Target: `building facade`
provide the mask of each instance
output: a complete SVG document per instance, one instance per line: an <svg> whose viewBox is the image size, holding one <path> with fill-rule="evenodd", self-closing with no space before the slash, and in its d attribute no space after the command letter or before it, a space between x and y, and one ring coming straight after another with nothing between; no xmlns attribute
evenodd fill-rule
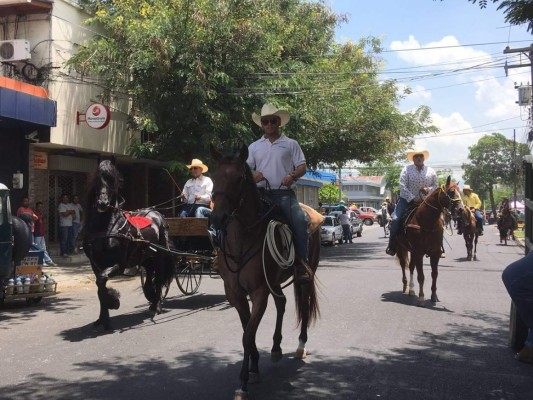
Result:
<svg viewBox="0 0 533 400"><path fill-rule="evenodd" d="M356 203L358 207L372 207L379 210L385 197L390 195L385 187L387 182L384 176L344 176L342 179L342 191L345 196L347 196L349 203Z"/></svg>
<svg viewBox="0 0 533 400"><path fill-rule="evenodd" d="M10 187L13 207L16 211L23 196L29 195L32 205L37 201L42 201L48 213L47 232L50 240L57 240L57 206L62 193L77 194L84 200L89 180L100 159L114 157L125 179L124 196L127 200L125 208L132 209L159 203L174 196L173 186L158 162L138 160L128 156L128 146L133 138L141 139L139 133L128 129L127 121L130 99L117 97L110 103L100 104L99 100L103 90L95 77L86 77L67 67L65 63L85 41L98 34L97 28L84 26L83 21L89 17L73 0L3 0L0 5L0 73L0 181ZM157 191L148 189L158 187Z"/></svg>

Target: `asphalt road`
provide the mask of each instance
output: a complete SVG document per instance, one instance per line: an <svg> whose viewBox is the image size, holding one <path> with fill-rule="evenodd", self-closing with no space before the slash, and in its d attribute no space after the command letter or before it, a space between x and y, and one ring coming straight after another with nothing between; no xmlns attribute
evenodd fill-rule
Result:
<svg viewBox="0 0 533 400"><path fill-rule="evenodd" d="M401 273L396 260L384 253L386 242L380 227L365 227L362 238L354 238L354 244L324 247L319 271L321 318L309 332L308 357L303 361L294 359L298 333L295 322L292 289L286 289L288 302L283 333L285 357L274 365L269 358L276 310L271 302L256 337L260 354L261 382L250 386L250 398L257 399L533 399L533 366L516 362L507 346L509 299L500 279L502 269L524 253L518 245L500 246L495 227L488 227L478 246L478 262L467 262L462 236L447 236L446 256L440 263L438 286L439 303L418 307L415 298L401 293ZM237 386L241 357L241 330L236 311L225 302L222 280L205 277L197 296L183 297L173 282L163 314L150 321L138 278L117 280L110 285L120 290L122 307L112 313L113 333L92 330L92 323L98 316L98 304L94 283L79 285L30 307L22 301L7 303L0 310L0 399L231 399ZM430 269L427 265L425 292L429 299Z"/></svg>

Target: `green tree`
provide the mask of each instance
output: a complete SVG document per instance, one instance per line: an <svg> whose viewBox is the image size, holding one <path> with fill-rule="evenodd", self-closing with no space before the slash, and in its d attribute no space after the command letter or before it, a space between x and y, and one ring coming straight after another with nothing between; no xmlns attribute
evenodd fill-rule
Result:
<svg viewBox="0 0 533 400"><path fill-rule="evenodd" d="M262 133L251 121L251 113L259 110L264 102L271 102L291 112L291 122L283 131L301 143L310 167L320 163L341 163L347 160L393 160L412 144L415 133L437 132L430 119L427 106L410 113L400 113L396 107L401 97L394 82L377 80L381 64L379 39L365 38L356 43L337 44L334 40L334 28L347 19L334 13L324 3L300 0L268 1L242 0L81 0L81 4L94 16L87 21L103 29L103 34L88 41L68 63L84 80L97 82L102 88L102 101L124 98L131 99L130 128L150 135L151 140L145 143L133 142L131 148L133 155L181 161L197 157L208 159L208 143L230 148L255 140Z"/></svg>
<svg viewBox="0 0 533 400"><path fill-rule="evenodd" d="M496 205L494 193L496 185L502 184L506 185L515 182L520 191L523 192L523 181L520 176L521 172L520 168L516 168L514 161L516 159L519 166L524 155L530 154L528 146L518 142L515 147L513 141L508 139L503 135L499 133L493 133L483 137L474 145L469 147L469 157L470 163L461 165L464 171L463 179L470 185L475 192L482 193L486 193L492 209L495 213Z"/></svg>
<svg viewBox="0 0 533 400"><path fill-rule="evenodd" d="M515 25L527 24L527 30L533 33L533 0L506 0L502 1L498 0L467 0L473 4L478 3L481 9L486 8L489 1L493 3L499 3L497 10L503 10L505 17L505 22Z"/></svg>
<svg viewBox="0 0 533 400"><path fill-rule="evenodd" d="M339 187L332 183L320 187L319 192L319 201L325 204L335 204L338 202L339 196Z"/></svg>

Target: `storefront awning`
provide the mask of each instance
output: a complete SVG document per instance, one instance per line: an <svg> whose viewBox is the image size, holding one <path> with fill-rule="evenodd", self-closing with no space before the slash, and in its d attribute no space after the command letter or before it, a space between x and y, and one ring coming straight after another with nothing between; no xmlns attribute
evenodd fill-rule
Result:
<svg viewBox="0 0 533 400"><path fill-rule="evenodd" d="M48 99L46 89L2 77L0 80L0 120L5 119L11 119L11 122L21 121L55 128L57 120L57 106L56 101Z"/></svg>

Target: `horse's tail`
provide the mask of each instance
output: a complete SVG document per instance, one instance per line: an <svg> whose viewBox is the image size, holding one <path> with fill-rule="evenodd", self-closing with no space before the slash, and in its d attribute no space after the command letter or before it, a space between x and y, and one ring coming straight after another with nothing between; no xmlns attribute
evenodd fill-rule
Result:
<svg viewBox="0 0 533 400"><path fill-rule="evenodd" d="M318 267L320 251L320 230L318 229L310 236L309 253L309 264L313 272L313 280L307 285L302 285L302 286L294 284L295 299L298 325L304 322L308 328L319 318L320 312L318 300L316 271Z"/></svg>

